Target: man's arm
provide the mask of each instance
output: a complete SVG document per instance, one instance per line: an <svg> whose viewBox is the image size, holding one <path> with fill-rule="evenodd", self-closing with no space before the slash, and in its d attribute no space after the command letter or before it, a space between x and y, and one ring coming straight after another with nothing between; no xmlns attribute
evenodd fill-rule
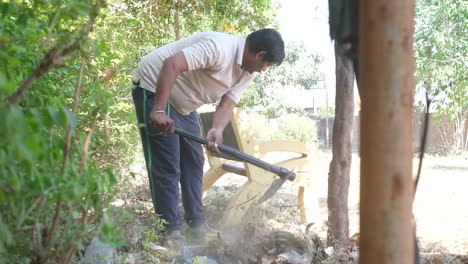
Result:
<svg viewBox="0 0 468 264"><path fill-rule="evenodd" d="M223 138L222 134L224 129L229 122L231 118L233 109L236 105L236 104L232 99L225 95L224 95L221 100L217 107L213 117L212 128L208 131L207 135L208 145L207 147L209 150L219 152L216 146L223 142Z"/></svg>
<svg viewBox="0 0 468 264"><path fill-rule="evenodd" d="M160 72L159 77L156 84L156 92L155 96L153 110L150 115L151 118L154 125L160 129L164 134L169 134L174 132L174 127L173 120L166 115L164 111L166 108L169 98L170 93L173 86L178 75L183 72L188 70L188 65L185 57L183 52L178 52L164 61L162 68Z"/></svg>

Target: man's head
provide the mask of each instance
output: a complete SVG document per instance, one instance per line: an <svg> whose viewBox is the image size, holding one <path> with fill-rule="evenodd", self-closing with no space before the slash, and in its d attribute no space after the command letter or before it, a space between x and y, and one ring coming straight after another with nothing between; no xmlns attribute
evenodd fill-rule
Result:
<svg viewBox="0 0 468 264"><path fill-rule="evenodd" d="M280 33L272 29L262 29L248 34L244 51L242 65L243 69L251 73L265 71L269 66L276 65L280 65L284 59L285 55L284 47L284 43L280 34Z"/></svg>

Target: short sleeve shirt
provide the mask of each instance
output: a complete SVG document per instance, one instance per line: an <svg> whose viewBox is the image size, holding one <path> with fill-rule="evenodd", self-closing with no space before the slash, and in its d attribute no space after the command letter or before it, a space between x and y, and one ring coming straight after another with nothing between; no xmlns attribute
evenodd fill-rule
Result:
<svg viewBox="0 0 468 264"><path fill-rule="evenodd" d="M188 65L188 71L179 74L171 91L169 100L179 113L186 115L195 110L202 105L215 102L225 95L232 99L237 104L253 77L253 75L241 68L243 54L245 43L245 38L238 36L215 32L195 33L188 37L161 47L156 49L141 59L139 64L139 68L132 73L134 81L139 81L142 88L155 92L156 82L165 59L182 50Z"/></svg>

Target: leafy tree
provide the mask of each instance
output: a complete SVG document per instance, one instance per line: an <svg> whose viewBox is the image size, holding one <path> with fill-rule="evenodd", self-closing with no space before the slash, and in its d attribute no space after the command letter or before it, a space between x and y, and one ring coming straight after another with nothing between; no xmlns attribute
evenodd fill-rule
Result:
<svg viewBox="0 0 468 264"><path fill-rule="evenodd" d="M102 98L86 96L88 80L84 73L91 64L90 55L94 52L90 35L105 3L101 1L74 0L70 1L12 1L0 3L2 18L0 40L1 45L0 58L8 63L0 65L0 114L5 123L0 130L0 164L2 168L0 179L0 258L11 263L31 262L40 263L58 262L67 263L97 230L108 237L115 235L105 220L98 230L97 225L103 218L103 213L114 192L115 176L109 168L101 166L96 159L88 159L92 150L91 138L99 118L100 109L105 109L105 104L84 110L80 105L84 101L96 101Z"/></svg>
<svg viewBox="0 0 468 264"><path fill-rule="evenodd" d="M258 113L249 111L248 114L250 121L256 125L251 129L263 140L289 140L306 142L312 144L317 144L317 127L315 122L311 119L305 116L301 116L296 114L285 114L276 119L267 118L266 116Z"/></svg>
<svg viewBox="0 0 468 264"><path fill-rule="evenodd" d="M284 104L282 99L275 95L274 90L286 88L289 89L314 89L324 78L323 74L317 67L323 59L318 55L307 51L303 43L290 43L286 48L286 57L282 64L278 66L271 67L266 71L256 76L251 87L249 87L240 103L241 106L255 110L271 118L277 117L285 113L303 113L303 109L298 109L297 107Z"/></svg>
<svg viewBox="0 0 468 264"><path fill-rule="evenodd" d="M468 115L468 94L467 79L468 65L465 60L468 55L468 29L465 24L468 17L468 3L464 1L450 0L446 1L426 0L418 0L416 7L416 27L415 38L416 60L416 85L418 90L425 89L436 98L434 105L439 120L446 116L453 126L454 136L445 143L457 149L468 149L468 140L466 126Z"/></svg>
<svg viewBox="0 0 468 264"><path fill-rule="evenodd" d="M149 43L158 46L187 35L194 32L201 31L218 31L234 33L246 33L267 26L275 27L274 20L278 7L269 0L194 0L184 1L180 0L172 1L141 0L133 1L126 0L124 9L130 13L134 20L133 29L130 34L143 43Z"/></svg>
<svg viewBox="0 0 468 264"><path fill-rule="evenodd" d="M161 1L85 0L36 0L32 1L0 1L0 60L5 63L0 64L0 117L5 123L0 129L0 237L0 260L11 263L33 262L38 263L68 263L98 232L104 241L118 244L118 233L103 213L116 193L117 173L121 172L132 158L138 143L137 129L130 96L131 85L129 75L141 55L150 49L175 39L174 20L170 7L173 1ZM181 34L185 35L196 29L221 28L232 25L232 31L242 32L249 26L268 25L270 20L261 12L274 13L269 1L235 1L244 7L251 3L253 7L245 10L233 8L226 10L207 3L222 3L218 1L177 1L184 10L179 14ZM237 20L231 13L249 14ZM247 23L257 17L259 24ZM163 12L156 16L153 11Z"/></svg>

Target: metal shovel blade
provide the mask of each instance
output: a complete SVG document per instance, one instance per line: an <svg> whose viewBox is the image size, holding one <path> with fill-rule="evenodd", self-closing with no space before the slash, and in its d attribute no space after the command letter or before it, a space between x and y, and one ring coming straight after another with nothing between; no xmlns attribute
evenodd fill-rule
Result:
<svg viewBox="0 0 468 264"><path fill-rule="evenodd" d="M272 197L281 187L287 180L287 178L277 178L279 179L275 179L270 186L259 199L257 202L258 205L264 202Z"/></svg>

